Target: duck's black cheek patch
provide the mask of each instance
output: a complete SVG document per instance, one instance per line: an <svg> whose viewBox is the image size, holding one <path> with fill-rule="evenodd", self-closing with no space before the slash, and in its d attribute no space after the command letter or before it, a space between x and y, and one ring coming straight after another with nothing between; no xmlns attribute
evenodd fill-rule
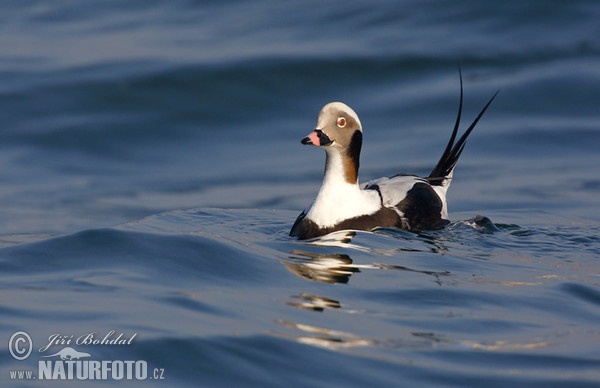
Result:
<svg viewBox="0 0 600 388"><path fill-rule="evenodd" d="M347 149L347 154L348 158L347 160L349 165L345 167L346 175L346 181L352 184L356 183L358 180L358 173L360 165L360 154L362 146L362 132L356 129L351 138L349 145Z"/></svg>
<svg viewBox="0 0 600 388"><path fill-rule="evenodd" d="M363 138L362 132L359 130L355 130L350 141L347 153L350 158L355 164L357 170L358 170L361 150L362 146Z"/></svg>

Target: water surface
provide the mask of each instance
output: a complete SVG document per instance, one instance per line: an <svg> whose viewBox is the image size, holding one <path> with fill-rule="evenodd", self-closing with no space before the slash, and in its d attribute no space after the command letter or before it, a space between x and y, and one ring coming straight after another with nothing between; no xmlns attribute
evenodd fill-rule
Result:
<svg viewBox="0 0 600 388"><path fill-rule="evenodd" d="M27 331L38 349L54 333L77 336L92 332L138 333L132 346L72 346L98 360L145 359L150 367L164 369L164 381L148 380L142 384L193 386L255 385L496 386L596 385L600 383L599 175L600 8L594 1L476 3L414 2L306 2L291 4L265 2L95 2L65 0L48 3L13 1L0 5L0 276L3 343L16 331ZM450 227L442 231L413 234L389 229L330 236L316 242L298 242L286 236L297 214L311 202L320 186L324 157L321 150L301 146L299 140L312 129L321 105L339 99L357 110L364 128L361 181L402 172L428 174L445 146L459 104L458 65L464 73L464 123L472 119L498 88L500 93L472 135L458 165L449 195ZM0 379L6 386L40 386L42 381L10 381L9 370L35 369L43 354L36 350L28 360L18 362L6 351L0 354ZM489 223L473 222L478 214L489 218Z"/></svg>

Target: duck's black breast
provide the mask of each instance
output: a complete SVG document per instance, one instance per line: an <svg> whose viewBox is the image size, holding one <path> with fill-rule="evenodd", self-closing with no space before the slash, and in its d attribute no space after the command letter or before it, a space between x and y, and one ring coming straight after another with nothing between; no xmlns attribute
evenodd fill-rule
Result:
<svg viewBox="0 0 600 388"><path fill-rule="evenodd" d="M322 236L340 230L371 230L377 227L396 227L406 229L406 225L398 213L394 209L384 207L372 214L359 216L344 220L330 227L323 227L306 217L306 212L302 212L296 220L290 232L290 236L302 239L308 239Z"/></svg>

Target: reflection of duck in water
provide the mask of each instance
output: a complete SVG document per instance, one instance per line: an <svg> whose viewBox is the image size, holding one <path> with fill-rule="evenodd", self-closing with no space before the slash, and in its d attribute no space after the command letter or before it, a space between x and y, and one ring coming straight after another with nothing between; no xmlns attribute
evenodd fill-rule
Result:
<svg viewBox="0 0 600 388"><path fill-rule="evenodd" d="M287 305L303 309L317 311L322 312L326 309L337 309L341 308L340 302L336 300L316 295L302 293L293 297L297 300L290 302L286 302Z"/></svg>
<svg viewBox="0 0 600 388"><path fill-rule="evenodd" d="M282 262L288 270L300 277L308 280L326 283L347 283L352 275L356 273L360 273L362 269L372 269L395 270L413 272L434 276L438 281L440 276L446 276L451 273L447 271L442 272L413 269L403 266L384 264L354 264L352 259L347 254L317 254L317 253L294 250L289 259Z"/></svg>
<svg viewBox="0 0 600 388"><path fill-rule="evenodd" d="M300 277L309 280L326 283L347 283L351 275L361 271L358 267L352 265L353 261L347 254L321 254L299 251L292 251L293 256L289 256L292 261L282 261L288 270Z"/></svg>
<svg viewBox="0 0 600 388"><path fill-rule="evenodd" d="M467 138L496 95L491 98L462 136L456 140L462 109L462 77L461 75L460 101L457 118L449 141L440 159L429 175L424 178L406 174L399 174L390 178L385 177L370 181L365 185L360 186L358 180L359 161L362 144L362 126L357 114L348 106L340 102L329 103L322 108L314 131L302 140L303 144L322 147L326 152L325 174L322 185L313 204L298 217L289 234L302 239L318 237L339 230L371 230L377 227L397 227L404 230L415 231L440 229L449 223L446 200L446 193L452 179L454 168L464 148Z"/></svg>

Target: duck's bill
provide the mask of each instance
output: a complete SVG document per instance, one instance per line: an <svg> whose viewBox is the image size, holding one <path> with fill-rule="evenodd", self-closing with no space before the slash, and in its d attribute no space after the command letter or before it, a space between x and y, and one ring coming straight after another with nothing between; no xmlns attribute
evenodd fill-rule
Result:
<svg viewBox="0 0 600 388"><path fill-rule="evenodd" d="M320 129L316 129L304 138L300 142L305 145L324 146L327 146L333 143L331 139Z"/></svg>

